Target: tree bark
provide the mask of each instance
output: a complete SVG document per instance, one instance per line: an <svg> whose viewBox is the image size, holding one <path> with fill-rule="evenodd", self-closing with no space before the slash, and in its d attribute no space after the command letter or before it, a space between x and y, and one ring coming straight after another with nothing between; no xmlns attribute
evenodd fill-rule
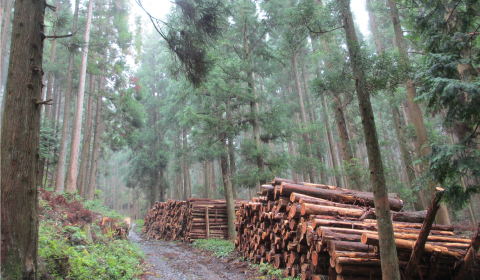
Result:
<svg viewBox="0 0 480 280"><path fill-rule="evenodd" d="M81 160L80 168L77 180L77 189L81 197L86 198L87 193L86 186L88 181L90 158L91 145L92 135L92 126L93 104L93 95L95 84L95 76L90 73L90 77L89 88L90 90L87 103L87 110L85 118L84 132L82 148Z"/></svg>
<svg viewBox="0 0 480 280"><path fill-rule="evenodd" d="M235 205L233 196L233 192L231 182L231 178L229 169L228 164L228 150L226 140L226 133L220 133L220 141L222 142L223 152L220 158L222 178L225 192L225 197L227 206L228 228L228 233L230 241L236 239L235 223Z"/></svg>
<svg viewBox="0 0 480 280"><path fill-rule="evenodd" d="M66 88L64 106L64 114L63 118L61 140L59 156L57 171L57 175L55 189L55 193L59 194L64 191L65 165L67 153L67 131L69 127L70 117L70 103L72 92L73 69L74 65L74 51L75 50L71 49L69 55L69 63L68 68ZM77 29L78 16L79 4L79 0L75 0L75 10L72 31Z"/></svg>
<svg viewBox="0 0 480 280"><path fill-rule="evenodd" d="M84 40L84 47L83 47L79 87L77 97L75 115L73 127L71 149L68 169L65 184L65 188L68 193L71 193L75 191L77 186L77 174L79 150L81 131L82 112L83 106L85 83L88 52L88 47L90 36L91 22L92 16L93 0L89 0L85 33Z"/></svg>
<svg viewBox="0 0 480 280"><path fill-rule="evenodd" d="M10 34L12 27L11 23L12 7L13 3L14 5L14 0L7 0L3 1L4 6L2 8L3 15L0 17L3 21L1 37L0 44L0 93L2 90L4 85L3 81L4 81L3 77L8 65L6 62L7 52L7 46L8 38ZM4 103L2 100L2 107ZM3 114L3 107L2 112Z"/></svg>
<svg viewBox="0 0 480 280"><path fill-rule="evenodd" d="M379 243L383 279L396 280L400 280L399 268L394 235L387 192L386 183L381 155L370 98L370 94L367 90L365 75L364 70L359 63L361 56L360 47L355 30L353 19L350 8L350 0L339 0L349 55L351 61L362 121L367 149L371 181L373 189L376 212L378 224Z"/></svg>
<svg viewBox="0 0 480 280"><path fill-rule="evenodd" d="M412 120L414 125L418 143L420 147L420 155L423 157L429 154L431 150L428 140L423 120L423 116L419 105L414 101L416 93L416 90L411 78L405 81L408 96L409 106L413 117ZM396 43L402 63L408 64L408 55L403 35L403 30L401 29L399 17L396 3L391 0L388 0L395 33ZM442 202L439 210L437 214L437 223L442 224L449 225L450 221L447 209L445 203ZM428 184L429 193L434 193L436 186L434 182L430 181ZM424 162L424 169L428 170L428 163Z"/></svg>
<svg viewBox="0 0 480 280"><path fill-rule="evenodd" d="M102 96L103 84L103 77L99 77L98 85L97 104L95 122L94 138L92 159L91 162L90 174L88 184L88 200L93 200L94 198L96 182L97 172L98 159L100 138L102 123L101 118L102 120L103 94Z"/></svg>
<svg viewBox="0 0 480 280"><path fill-rule="evenodd" d="M7 84L4 96L5 106L3 114L7 118L2 118L1 146L1 276L6 279L37 279L38 239L38 196L36 183L38 174L41 109L44 105L35 103L41 101L42 81L42 63L44 43L44 18L46 1L15 1L13 25L10 57Z"/></svg>

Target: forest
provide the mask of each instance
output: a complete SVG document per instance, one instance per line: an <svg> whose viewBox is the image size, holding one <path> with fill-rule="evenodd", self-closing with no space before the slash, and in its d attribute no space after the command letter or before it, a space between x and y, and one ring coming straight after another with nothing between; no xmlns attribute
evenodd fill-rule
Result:
<svg viewBox="0 0 480 280"><path fill-rule="evenodd" d="M439 225L455 225L470 230L478 226L480 213L480 2L473 0L188 0L172 0L164 17L156 16L147 0L51 0L27 1L1 0L0 78L1 106L1 146L2 274L6 264L20 262L24 279L35 279L38 240L39 188L87 201L99 200L104 207L136 220L143 219L156 202L194 198L227 199L230 234L233 240L234 199L251 199L276 177L374 193L377 218L385 217L385 228L392 226L386 193L397 193L404 203L404 211L426 210L438 186L445 190L434 222ZM387 279L401 279L398 274Z"/></svg>

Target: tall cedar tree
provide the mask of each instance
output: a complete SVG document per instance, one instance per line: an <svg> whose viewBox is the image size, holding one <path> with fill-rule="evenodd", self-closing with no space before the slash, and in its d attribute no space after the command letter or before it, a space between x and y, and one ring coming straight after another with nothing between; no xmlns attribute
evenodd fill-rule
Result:
<svg viewBox="0 0 480 280"><path fill-rule="evenodd" d="M61 139L57 172L55 188L55 192L58 194L63 192L65 187L64 181L65 175L65 166L67 154L67 131L69 127L70 119L70 103L72 92L72 88L73 72L74 62L75 48L73 47L74 43L72 38L69 49L69 64L68 64L66 88L64 106L64 114L63 118L62 127ZM78 17L79 11L79 0L75 0L75 8L72 29L74 32L77 28Z"/></svg>
<svg viewBox="0 0 480 280"><path fill-rule="evenodd" d="M365 138L368 156L371 183L373 188L375 205L378 224L378 228L381 264L383 279L396 280L400 280L399 268L389 204L386 183L381 155L372 108L370 100L370 93L367 89L366 83L365 72L362 66L362 55L355 29L349 0L339 0L349 55L352 65L362 122Z"/></svg>
<svg viewBox="0 0 480 280"><path fill-rule="evenodd" d="M38 240L38 206L36 182L38 172L39 154L40 114L44 104L41 104L42 78L43 74L42 65L44 41L44 18L46 2L42 1L15 1L9 70L6 89L4 117L2 121L1 154L1 237L1 250L2 278L7 279L37 279Z"/></svg>
<svg viewBox="0 0 480 280"><path fill-rule="evenodd" d="M84 39L84 45L82 54L82 58L80 74L80 79L78 91L72 136L72 146L70 154L70 158L66 177L65 186L66 191L70 193L75 192L77 185L77 180L79 149L80 144L81 128L85 84L88 53L88 47L90 36L93 0L89 0L87 16L87 20Z"/></svg>

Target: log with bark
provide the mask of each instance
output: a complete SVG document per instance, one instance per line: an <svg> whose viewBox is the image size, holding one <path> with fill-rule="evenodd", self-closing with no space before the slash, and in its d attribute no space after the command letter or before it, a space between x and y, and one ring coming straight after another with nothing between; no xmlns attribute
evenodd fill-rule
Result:
<svg viewBox="0 0 480 280"><path fill-rule="evenodd" d="M285 268L284 276L296 276L301 274L301 279L323 279L326 275L333 279L381 279L382 277L376 217L372 193L347 190L325 185L276 178L271 184L262 186L258 197L249 202L241 202L236 214L236 229L238 234L234 245L246 258L256 262L269 262L278 268ZM418 272L412 279L450 279L463 263L472 266L468 273L478 272L478 264L470 265L472 261L465 256L468 249L473 247L471 256L479 257L473 241L455 235L453 226L439 225L429 223L427 211L409 212L402 211L403 201L394 194L389 194L399 267L404 273L418 239L424 240L425 251L418 254L419 262L416 267ZM424 221L429 224L430 230L425 234Z"/></svg>

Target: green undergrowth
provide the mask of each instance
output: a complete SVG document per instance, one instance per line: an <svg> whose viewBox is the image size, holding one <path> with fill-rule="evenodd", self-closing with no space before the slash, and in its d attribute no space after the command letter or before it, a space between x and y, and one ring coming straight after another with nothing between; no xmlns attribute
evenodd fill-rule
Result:
<svg viewBox="0 0 480 280"><path fill-rule="evenodd" d="M276 269L272 264L268 263L265 263L261 264L251 264L252 268L257 269L259 274L262 274L264 278L282 279L289 280L300 280L302 276L293 277L289 277L285 278L283 274L284 270L282 269ZM262 279L262 277L258 278L256 279Z"/></svg>
<svg viewBox="0 0 480 280"><path fill-rule="evenodd" d="M219 258L226 257L230 257L233 252L235 251L235 247L233 242L229 240L217 239L198 239L193 242L193 246L201 249L213 252L216 257Z"/></svg>
<svg viewBox="0 0 480 280"><path fill-rule="evenodd" d="M134 229L137 234L141 234L143 233L144 221L145 220L140 219L135 221L136 224L135 229Z"/></svg>
<svg viewBox="0 0 480 280"><path fill-rule="evenodd" d="M40 196L39 259L38 279L138 279L143 272L142 262L145 257L138 247L127 240L114 239L111 231L107 228L102 230L100 220L104 217L121 220L119 214L101 205L101 201L96 201L84 203L76 200L68 200L64 197L60 198L43 190Z"/></svg>

